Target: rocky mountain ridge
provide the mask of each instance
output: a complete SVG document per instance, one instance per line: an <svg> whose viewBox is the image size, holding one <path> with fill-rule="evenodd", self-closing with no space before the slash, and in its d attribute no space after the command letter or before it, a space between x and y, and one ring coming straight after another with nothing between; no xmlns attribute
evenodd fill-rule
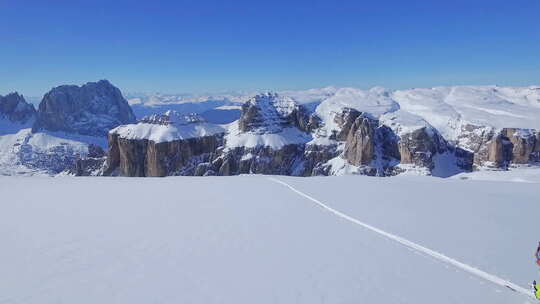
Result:
<svg viewBox="0 0 540 304"><path fill-rule="evenodd" d="M0 98L0 174L8 175L19 174L40 174L53 175L63 172L82 172L78 167L87 160L96 162L95 175L99 172L97 163L103 163L106 145L106 135L110 129L119 125L135 121L135 117L127 102L117 88L105 80L90 82L82 86L66 85L54 88L45 95L37 110L32 105L27 103L21 95L14 93Z"/></svg>
<svg viewBox="0 0 540 304"><path fill-rule="evenodd" d="M109 134L109 149L108 173L131 176L202 175L277 174L304 176L353 173L386 176L413 171L428 175L447 176L481 167L500 168L504 169L513 164L532 164L538 162L539 151L538 146L539 131L522 128L506 128L498 129L492 126L479 126L459 121L460 129L455 137L448 139L424 118L403 108L394 98L394 93L378 88L366 92L348 88L331 96L312 109L288 96L272 93L256 95L243 104L240 119L234 123L222 126L223 132L157 142L146 138L128 139L114 130ZM134 171L131 167L141 168Z"/></svg>
<svg viewBox="0 0 540 304"><path fill-rule="evenodd" d="M187 112L168 111L143 117L136 124L133 112L119 91L106 80L79 86L60 86L47 93L37 111L16 93L0 98L0 118L13 129L2 128L5 132L0 135L0 174L14 174L27 170L52 174L148 176L193 175L277 174L300 176L353 174L388 176L399 174L419 174L446 177L465 171L491 169L506 169L513 166L537 165L540 161L540 87L515 88L494 86L472 87L446 87L392 91L381 88L362 90L351 88L330 88L257 94L251 97L238 97L243 103L216 103L217 108L238 109L240 115L236 120L208 121L204 115ZM190 107L188 101L182 99L183 110L200 108L206 112L212 105L211 97L205 106ZM4 170L3 164L14 165L15 170ZM108 152L103 151L107 148L105 133L108 137ZM159 110L168 105L160 104Z"/></svg>
<svg viewBox="0 0 540 304"><path fill-rule="evenodd" d="M36 124L34 125L33 130L37 131L41 130L58 131L90 136L106 136L109 130L119 125L135 122L135 115L122 95L119 89L115 87L106 80L101 80L97 82L90 82L82 86L70 85L65 85L53 88L52 90L45 94L39 106Z"/></svg>

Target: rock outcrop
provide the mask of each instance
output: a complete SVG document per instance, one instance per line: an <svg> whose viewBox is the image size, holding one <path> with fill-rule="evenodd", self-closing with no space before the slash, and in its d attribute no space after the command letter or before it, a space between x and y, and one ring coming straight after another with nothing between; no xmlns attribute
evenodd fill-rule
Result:
<svg viewBox="0 0 540 304"><path fill-rule="evenodd" d="M276 94L268 93L255 96L242 105L242 113L238 122L239 130L243 132L266 133L274 133L278 132L284 127L295 127L305 132L309 132L315 129L319 126L319 119L314 115L309 114L305 108L297 104L293 99Z"/></svg>
<svg viewBox="0 0 540 304"><path fill-rule="evenodd" d="M291 98L271 93L256 95L243 104L240 119L221 131L197 135L193 132L170 131L180 125L187 126L205 123L196 116L186 116L176 121L170 114L153 116L142 120L140 124L124 128L122 132L113 131L109 136L109 148L106 174L135 176L197 175L275 174L301 176L325 175L353 173L371 175L388 176L411 170L424 174L447 176L483 166L503 169L514 164L527 164L539 161L540 155L539 133L534 130L511 128L495 129L489 126L461 122L451 125L456 135L449 141L423 117L401 110L388 92L381 89L358 96L369 100L350 108L340 99L332 99L322 107L308 109ZM354 97L356 91L349 89L344 92L347 101ZM164 130L152 126L152 132L140 127L145 124L162 126ZM178 132L190 135L175 137ZM363 107L371 112L364 112L357 109ZM135 134L147 134L142 137Z"/></svg>
<svg viewBox="0 0 540 304"><path fill-rule="evenodd" d="M36 112L34 106L26 102L23 96L15 92L16 93L11 93L5 96L0 96L0 117L4 117L8 119L13 122L24 123L31 121L35 118Z"/></svg>
<svg viewBox="0 0 540 304"><path fill-rule="evenodd" d="M540 137L540 132L533 130L511 128L507 128L502 130L501 134L503 134L510 142L512 146L512 153L511 162L517 164L529 164L527 163L538 161L537 155L540 150L537 150L537 139L539 135Z"/></svg>
<svg viewBox="0 0 540 304"><path fill-rule="evenodd" d="M107 136L108 131L116 126L135 122L135 117L130 107L127 102L123 97L119 89L115 87L106 80L102 80L97 82L90 82L82 86L70 85L65 85L53 88L50 92L46 93L42 101L39 106L36 123L33 128L34 131L44 130L55 131L61 131L74 134L93 136Z"/></svg>
<svg viewBox="0 0 540 304"><path fill-rule="evenodd" d="M307 131L316 127L319 122L318 118L290 99L274 94L261 94L252 98L243 106L241 117L236 124L239 134L228 139L224 138L225 130L204 136L178 136L193 125L201 125L205 122L199 118L181 119L181 122L171 120L169 112L162 116L155 116L143 119L139 124L126 129L121 127L109 133L109 149L106 170L107 175L142 176L190 175L202 176L215 175L234 175L247 173L258 174L273 174L307 176L312 174L314 168L336 155L327 149L302 142L288 143L282 132L295 132L309 138ZM134 134L136 127L140 129L152 125L154 129L156 124L160 125L162 133L170 133L173 128L183 130L174 132L179 138L161 142L150 137L130 138L128 134ZM239 139L270 135L283 144L277 147L271 145L235 146L232 141ZM202 129L215 130L216 126L206 124Z"/></svg>
<svg viewBox="0 0 540 304"><path fill-rule="evenodd" d="M335 174L332 159L340 158L348 165L360 168L355 172L371 175L393 175L399 173L395 166L401 163L427 167L431 171L435 166L434 156L443 153L454 152L439 134L424 127L402 137L395 134L393 130L368 114L346 107L333 115L331 123L336 125L337 129L329 133L318 130L324 127L324 122L315 113L311 113L293 100L274 94L264 94L253 97L243 106L240 120L228 130L208 136L195 136L164 141L154 135L160 132L166 134L171 133L171 128L186 128L190 125L204 123L199 119L181 119L174 123L168 114L143 119L139 124L115 129L109 135L109 148L106 175L140 176L193 175L197 176L251 174L271 174L305 176ZM147 134L146 128L157 125L164 128L142 137L134 137L134 134ZM456 155L456 162L460 162L466 171L466 155Z"/></svg>
<svg viewBox="0 0 540 304"><path fill-rule="evenodd" d="M210 160L216 149L223 144L223 134L219 128L206 124L200 116L194 115L183 116L171 111L161 115L155 115L142 119L139 124L118 128L110 132L108 136L109 146L107 161L104 172L105 175L142 176L194 175L198 164ZM163 140L143 136L148 134L150 129L156 132L163 132L170 140ZM135 134L129 133L135 129L144 135L139 137Z"/></svg>
<svg viewBox="0 0 540 304"><path fill-rule="evenodd" d="M540 132L532 129L506 128L495 130L495 128L470 125L466 125L462 129L458 144L474 154L474 165L478 168L485 167L493 169L493 168L506 169L510 166L515 165L533 164L540 162L540 147L538 142L540 137Z"/></svg>
<svg viewBox="0 0 540 304"><path fill-rule="evenodd" d="M90 144L88 147L88 154L84 156L79 157L75 162L74 166L68 169L67 172L68 174L78 176L98 176L103 175L103 172L106 161L106 156L105 152L101 147L96 145Z"/></svg>

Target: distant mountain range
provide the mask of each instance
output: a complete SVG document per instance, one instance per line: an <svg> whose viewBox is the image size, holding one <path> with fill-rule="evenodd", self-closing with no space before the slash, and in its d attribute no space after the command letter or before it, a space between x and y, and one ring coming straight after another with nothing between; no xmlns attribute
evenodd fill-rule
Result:
<svg viewBox="0 0 540 304"><path fill-rule="evenodd" d="M499 170L519 166L538 166L540 158L540 87L461 86L391 91L378 87L367 90L331 87L299 91L285 91L274 93L203 95L128 94L125 99L118 89L105 80L78 86L58 86L44 96L37 110L16 93L0 98L0 174L8 175L23 174L117 175L134 176L269 174L302 176L356 174L387 176L402 174L418 174L444 177L473 170Z"/></svg>

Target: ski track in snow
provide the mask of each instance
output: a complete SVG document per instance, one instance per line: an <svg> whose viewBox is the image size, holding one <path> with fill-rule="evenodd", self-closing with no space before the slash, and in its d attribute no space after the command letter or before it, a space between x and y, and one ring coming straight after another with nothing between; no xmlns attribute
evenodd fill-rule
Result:
<svg viewBox="0 0 540 304"><path fill-rule="evenodd" d="M443 254L413 242L401 237L372 226L339 211L305 193L304 193L285 182L279 179L271 177L267 177L271 181L282 185L288 188L292 191L309 200L326 210L337 216L388 238L418 252L426 254L438 260L467 272L475 276L492 283L509 289L513 291L527 296L533 299L536 299L532 291L499 277L458 261Z"/></svg>

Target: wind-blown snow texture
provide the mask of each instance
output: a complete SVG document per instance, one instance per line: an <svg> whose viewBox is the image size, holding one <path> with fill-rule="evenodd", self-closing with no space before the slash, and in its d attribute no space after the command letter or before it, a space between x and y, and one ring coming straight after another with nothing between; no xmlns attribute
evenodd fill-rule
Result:
<svg viewBox="0 0 540 304"><path fill-rule="evenodd" d="M431 303L535 303L529 297L483 280L338 217L317 206L313 202L262 176L197 178L173 177L164 179L32 178L1 177L0 187L5 199L0 206L0 237L5 245L0 252L2 271L0 278L0 301L10 303L149 303L406 303L416 304ZM537 216L540 208L536 201L538 184L471 181L405 177L386 179L348 176L324 178L279 178L297 189L354 218L432 249L472 266L525 287L538 275L532 254L536 246ZM403 193L423 193L419 195L404 197Z"/></svg>

